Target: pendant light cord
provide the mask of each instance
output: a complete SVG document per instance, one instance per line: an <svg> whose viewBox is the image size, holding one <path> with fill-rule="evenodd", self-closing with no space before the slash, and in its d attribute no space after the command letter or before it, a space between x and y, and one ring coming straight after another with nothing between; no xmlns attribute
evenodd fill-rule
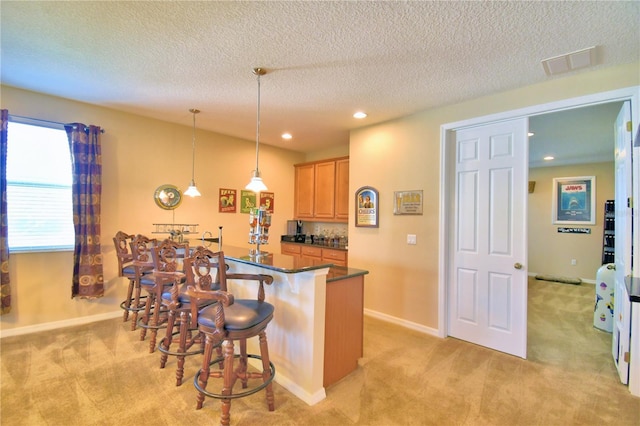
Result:
<svg viewBox="0 0 640 426"><path fill-rule="evenodd" d="M194 182L195 172L195 141L196 121L195 117L199 110L195 109L190 109L193 115L193 122L192 143L192 182Z"/></svg>
<svg viewBox="0 0 640 426"><path fill-rule="evenodd" d="M256 176L259 176L258 160L259 158L259 150L260 128L260 91L261 93L260 86L260 76L261 76L260 72L256 72L257 78L258 91L257 96L257 115L256 138L256 166L255 170L256 172Z"/></svg>

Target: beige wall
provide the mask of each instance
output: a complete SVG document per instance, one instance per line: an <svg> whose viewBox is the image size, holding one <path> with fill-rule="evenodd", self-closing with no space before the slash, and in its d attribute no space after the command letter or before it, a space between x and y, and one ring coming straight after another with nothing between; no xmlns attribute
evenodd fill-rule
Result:
<svg viewBox="0 0 640 426"><path fill-rule="evenodd" d="M192 115L185 109L182 126L99 107L2 86L2 106L12 114L59 122L74 121L99 125L107 131L102 136L103 186L102 199L102 245L104 260L105 297L94 301L71 300L72 252L48 253L10 254L10 272L12 287L12 312L1 317L2 330L119 311L119 302L125 298L126 282L117 276L112 236L120 229L128 233L151 234L155 223L198 223L200 232L210 230L217 236L218 226L224 226L224 243L247 248L248 218L245 214L218 213L217 195L220 187L241 190L248 183L255 161L255 141L247 141L198 130L196 134L196 183L203 196L199 198L186 198L175 212L160 209L153 201L154 190L161 184L173 184L185 191L191 178ZM272 229L275 236L285 233L287 219L291 218L293 203L294 164L305 161L305 155L264 145L260 148L260 162L262 175L270 191L276 195ZM271 248L279 250L279 240Z"/></svg>
<svg viewBox="0 0 640 426"><path fill-rule="evenodd" d="M380 228L356 228L352 218L349 223L349 264L369 271L365 281L365 307L380 314L426 327L436 328L438 317L438 254L440 167L440 125L447 123L548 102L640 84L639 63L557 79L541 84L426 111L352 132L350 139L350 192L369 184L380 191ZM124 297L125 283L116 277L111 237L118 230L149 233L153 222L172 222L172 214L156 207L151 196L158 185L170 182L184 189L190 180L191 117L185 112L184 127L117 111L10 88L2 86L2 106L14 114L61 122L74 121L100 125L106 129L103 141L103 226L106 297L95 301L70 300L71 255L67 253L11 255L13 312L0 318L2 329L26 326L113 312ZM246 215L217 213L216 195L219 187L242 188L248 180L254 159L254 143L199 130L197 137L196 181L204 197L186 200L176 212L175 221L200 223L200 231L225 226L225 243L245 246ZM331 156L340 150L306 155L264 146L260 150L263 178L276 196L274 236L284 232L293 211L293 164ZM424 190L424 214L420 216L393 216L392 199L393 190ZM417 246L407 246L405 236L410 233L417 235Z"/></svg>
<svg viewBox="0 0 640 426"><path fill-rule="evenodd" d="M436 329L438 325L438 290L440 155L440 125L590 94L640 85L640 64L633 64L590 72L582 72L568 77L551 79L547 82L485 97L429 110L388 122L352 131L350 139L350 191L352 195L359 187L367 185L377 188L380 194L380 228L357 228L350 220L349 231L349 262L352 266L369 270L365 287L365 308L402 321L412 322L420 326ZM424 214L420 216L393 216L392 195L395 190L424 190ZM417 234L417 246L406 245L406 234Z"/></svg>
<svg viewBox="0 0 640 426"><path fill-rule="evenodd" d="M615 198L615 189L614 162L600 163L566 166L533 168L529 170L529 181L536 181L535 191L528 196L528 269L530 274L542 274L580 278L595 281L597 269L601 266L603 235L604 201ZM596 176L596 226L583 226L592 230L590 234L561 234L556 231L562 225L552 224L552 196L553 178L568 177L572 176ZM571 266L571 259L576 259L576 266Z"/></svg>

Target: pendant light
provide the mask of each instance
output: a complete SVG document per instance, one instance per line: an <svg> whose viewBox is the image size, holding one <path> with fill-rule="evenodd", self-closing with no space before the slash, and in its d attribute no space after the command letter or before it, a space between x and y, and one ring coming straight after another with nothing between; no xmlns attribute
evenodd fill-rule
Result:
<svg viewBox="0 0 640 426"><path fill-rule="evenodd" d="M260 77L266 74L266 70L262 68L254 68L253 72L257 77L258 88L257 105L257 114L256 137L256 161L255 168L252 173L252 178L245 188L246 189L255 192L267 191L267 188L261 178L258 165L259 161L259 148L260 126Z"/></svg>
<svg viewBox="0 0 640 426"><path fill-rule="evenodd" d="M190 184L188 188L183 194L193 197L201 196L201 195L196 186L194 178L195 166L195 133L196 129L195 124L195 115L201 112L197 109L188 109L193 115L193 124L192 147L192 178Z"/></svg>

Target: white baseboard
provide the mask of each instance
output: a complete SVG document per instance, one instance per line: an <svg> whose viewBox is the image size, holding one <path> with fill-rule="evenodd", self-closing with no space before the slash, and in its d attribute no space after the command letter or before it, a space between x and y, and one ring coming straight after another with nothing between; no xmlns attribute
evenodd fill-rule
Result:
<svg viewBox="0 0 640 426"><path fill-rule="evenodd" d="M109 312L95 315L79 317L71 319L51 322L28 326L0 330L0 338L16 336L21 335L67 327L81 325L104 320L120 317L122 317L123 313L122 309L117 311Z"/></svg>
<svg viewBox="0 0 640 426"><path fill-rule="evenodd" d="M364 314L371 317L387 322L391 323L410 329L426 334L434 336L439 338L438 331L439 330L429 327L399 318L388 315L380 312L367 309L364 309Z"/></svg>

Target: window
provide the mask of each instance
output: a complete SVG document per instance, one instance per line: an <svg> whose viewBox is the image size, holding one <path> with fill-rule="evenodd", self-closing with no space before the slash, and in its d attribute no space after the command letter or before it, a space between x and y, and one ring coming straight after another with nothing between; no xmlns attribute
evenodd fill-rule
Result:
<svg viewBox="0 0 640 426"><path fill-rule="evenodd" d="M63 125L50 124L46 127L22 118L10 117L8 128L7 167L8 239L10 252L70 250L74 247L74 235L72 201L72 173L71 158L67 136Z"/></svg>

